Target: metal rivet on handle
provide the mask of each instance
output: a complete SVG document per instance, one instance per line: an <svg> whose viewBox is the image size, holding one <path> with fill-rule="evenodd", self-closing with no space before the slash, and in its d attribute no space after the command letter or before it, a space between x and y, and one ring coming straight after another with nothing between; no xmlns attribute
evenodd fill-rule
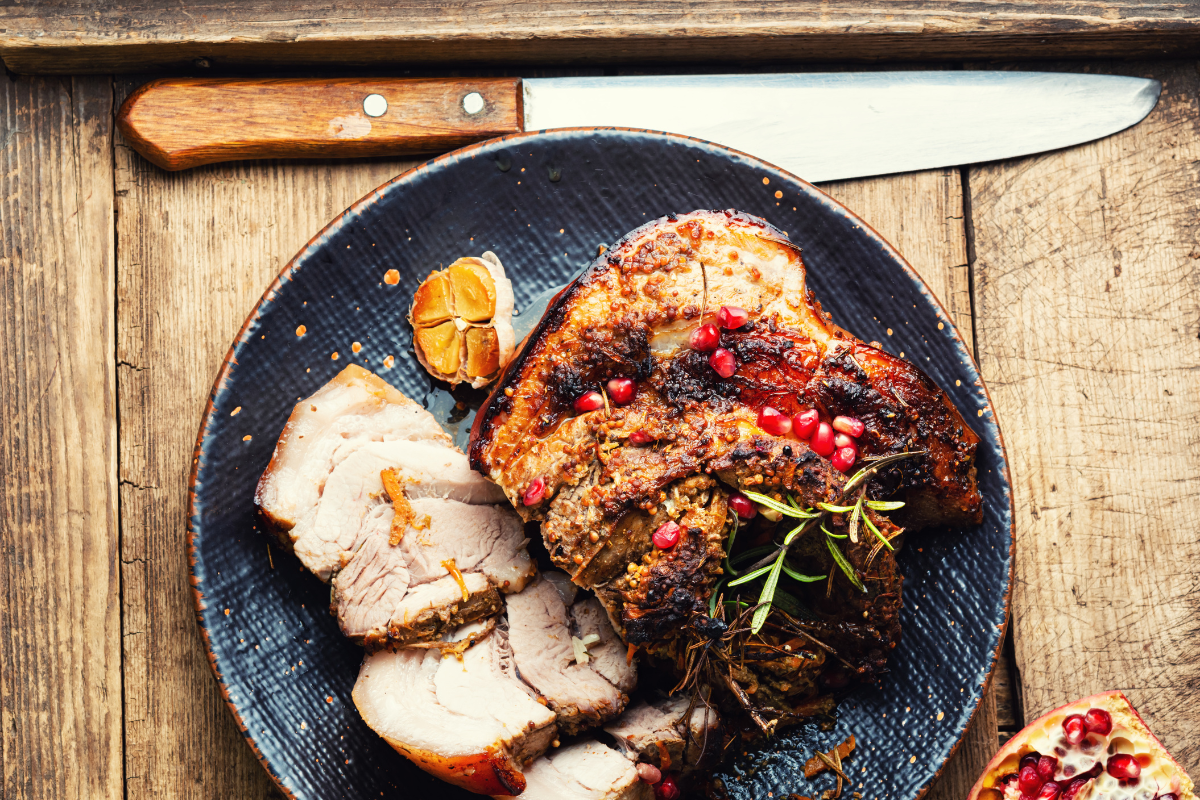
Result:
<svg viewBox="0 0 1200 800"><path fill-rule="evenodd" d="M385 98L379 94L370 94L363 100L363 110L366 115L372 117L381 117L388 109L388 104Z"/></svg>
<svg viewBox="0 0 1200 800"><path fill-rule="evenodd" d="M484 106L484 100L481 94L477 92L471 92L463 97L462 106L467 115L473 115L477 114L483 110Z"/></svg>

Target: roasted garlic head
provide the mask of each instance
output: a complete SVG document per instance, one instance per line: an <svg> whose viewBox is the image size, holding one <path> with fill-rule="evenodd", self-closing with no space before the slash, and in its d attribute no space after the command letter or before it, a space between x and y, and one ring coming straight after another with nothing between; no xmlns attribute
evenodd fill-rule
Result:
<svg viewBox="0 0 1200 800"><path fill-rule="evenodd" d="M485 252L482 257L461 257L444 270L433 272L416 290L408 319L414 330L415 350L420 363L435 377L455 385L466 381L477 389L493 381L513 354L515 339L511 321L514 304L512 287L498 258L492 252Z"/></svg>

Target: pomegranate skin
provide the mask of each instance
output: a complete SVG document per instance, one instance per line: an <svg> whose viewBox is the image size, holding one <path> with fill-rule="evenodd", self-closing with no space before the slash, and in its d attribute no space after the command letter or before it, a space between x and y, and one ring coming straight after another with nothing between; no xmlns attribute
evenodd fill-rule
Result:
<svg viewBox="0 0 1200 800"><path fill-rule="evenodd" d="M1121 692L1113 691L1087 697L1053 710L1031 722L1000 749L967 796L967 800L1017 800L1018 794L1031 800L1048 800L1038 794L1051 782L1057 794L1049 795L1050 800L1093 800L1105 796L1112 800L1140 800L1145 797L1161 800L1197 800L1192 781L1177 761L1169 754ZM1027 774L1025 785L1013 785L1013 773L1024 767L1042 765L1042 753L1058 755L1056 773L1049 781L1043 781L1035 793L1025 788L1033 783ZM1066 733L1088 717L1090 711L1091 722L1108 728L1108 734L1087 733L1078 746L1066 741ZM1131 773L1138 769L1138 778L1120 777ZM1109 746L1117 742L1116 753L1109 754Z"/></svg>
<svg viewBox="0 0 1200 800"><path fill-rule="evenodd" d="M690 335L689 340L690 347L694 350L701 352L711 352L717 348L720 340L720 333L715 325L709 323L700 326Z"/></svg>

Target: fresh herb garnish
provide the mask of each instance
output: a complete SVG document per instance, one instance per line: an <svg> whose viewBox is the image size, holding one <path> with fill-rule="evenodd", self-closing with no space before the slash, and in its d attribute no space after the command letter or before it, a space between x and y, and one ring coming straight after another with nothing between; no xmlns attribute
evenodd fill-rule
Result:
<svg viewBox="0 0 1200 800"><path fill-rule="evenodd" d="M792 570L785 563L792 541L816 525L825 535L824 541L835 563L854 587L865 593L865 585L834 540L848 538L855 544L859 543L859 530L864 526L879 540L868 557L867 567L881 548L895 549L864 511L864 506L873 511L891 511L903 507L903 502L866 500L865 483L871 475L906 458L924 453L918 452L904 452L875 459L852 477L844 486L838 503L817 503L815 508L802 508L790 494L784 503L761 493L743 490L744 494L757 503L780 514L803 521L785 536L782 544L773 549L767 548L771 555L751 565L750 571L728 582L730 588L767 576L750 623L750 634L757 634L763 627L771 610L781 573L801 582L816 582L833 576L807 576ZM829 514L851 514L847 534L833 534L824 524ZM727 543L727 554L732 548L738 525L736 518ZM715 613L717 603L716 598L717 585L710 603L710 614ZM736 575L727 556L724 565L730 574ZM857 493L852 506L843 504Z"/></svg>

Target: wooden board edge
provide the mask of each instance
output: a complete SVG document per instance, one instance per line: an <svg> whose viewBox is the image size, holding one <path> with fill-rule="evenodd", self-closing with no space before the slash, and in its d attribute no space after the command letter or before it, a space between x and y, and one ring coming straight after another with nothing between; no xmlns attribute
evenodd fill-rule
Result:
<svg viewBox="0 0 1200 800"><path fill-rule="evenodd" d="M1028 23L1018 27L988 24L971 29L930 30L926 27L893 28L870 26L841 32L816 25L745 26L665 32L662 28L598 28L589 32L507 31L396 34L388 32L332 35L283 41L261 36L226 36L175 41L94 36L91 41L77 37L0 34L0 56L9 70L19 74L102 74L164 70L248 69L314 66L348 68L429 65L464 66L494 64L594 64L688 62L748 63L846 61L1002 59L1200 57L1200 18L1196 19L1126 23L1122 27L1075 23L1068 27Z"/></svg>

